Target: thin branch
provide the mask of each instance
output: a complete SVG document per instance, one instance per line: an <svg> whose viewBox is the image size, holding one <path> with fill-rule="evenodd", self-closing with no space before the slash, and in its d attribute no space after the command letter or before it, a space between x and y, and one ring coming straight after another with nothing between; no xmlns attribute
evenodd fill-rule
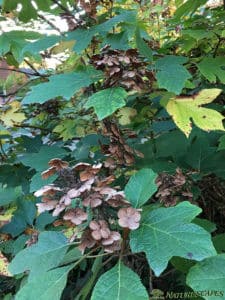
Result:
<svg viewBox="0 0 225 300"><path fill-rule="evenodd" d="M50 0L55 4L59 6L57 7L59 7L65 12L69 15L74 18L75 21L81 21L77 18L76 17L76 16L72 14L70 10L59 2L58 0Z"/></svg>
<svg viewBox="0 0 225 300"><path fill-rule="evenodd" d="M36 72L31 73L29 72L18 69L12 69L8 68L0 67L0 70L3 70L12 72L16 72L24 74L30 76L40 76L36 74Z"/></svg>
<svg viewBox="0 0 225 300"><path fill-rule="evenodd" d="M16 95L18 92L30 83L30 81L27 82L19 87L18 89L13 92L11 92L7 94L0 94L0 97L5 98ZM5 102L5 104L9 103L7 102L9 101Z"/></svg>
<svg viewBox="0 0 225 300"><path fill-rule="evenodd" d="M66 35L62 32L61 31L54 23L53 23L44 16L38 13L39 14L37 14L39 18L46 22L48 24L54 29L60 33L60 35Z"/></svg>
<svg viewBox="0 0 225 300"><path fill-rule="evenodd" d="M46 75L40 73L32 64L33 63L31 63L26 59L24 57L24 62L34 71L36 76L42 77L46 77Z"/></svg>
<svg viewBox="0 0 225 300"><path fill-rule="evenodd" d="M51 132L52 131L46 128L41 127L33 125L25 124L16 124L13 126L20 128L28 128L42 130L47 132Z"/></svg>
<svg viewBox="0 0 225 300"><path fill-rule="evenodd" d="M222 42L223 43L225 40L225 39L219 36L216 37L218 37L218 41L215 48L213 55L213 58L215 58L217 54L219 48Z"/></svg>

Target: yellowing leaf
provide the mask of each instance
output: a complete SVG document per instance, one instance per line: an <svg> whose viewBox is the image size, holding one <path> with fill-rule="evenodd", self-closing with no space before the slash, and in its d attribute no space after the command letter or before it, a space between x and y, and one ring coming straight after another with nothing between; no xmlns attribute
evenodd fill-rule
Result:
<svg viewBox="0 0 225 300"><path fill-rule="evenodd" d="M53 131L61 135L59 136L63 138L63 141L66 141L74 138L75 137L81 137L85 135L87 125L84 120L78 119L80 120L69 119L65 119L67 120L62 120L53 130Z"/></svg>
<svg viewBox="0 0 225 300"><path fill-rule="evenodd" d="M16 101L15 101L10 104L11 107L8 110L1 113L0 118L1 121L4 122L5 125L10 127L11 126L16 125L14 124L19 124L26 119L25 114L21 112L18 112L20 108L20 102Z"/></svg>
<svg viewBox="0 0 225 300"><path fill-rule="evenodd" d="M0 250L0 275L3 276L12 276L8 270L8 267L9 263L7 259L2 253Z"/></svg>
<svg viewBox="0 0 225 300"><path fill-rule="evenodd" d="M203 130L209 131L210 130L224 130L222 121L224 118L220 113L212 109L205 108L200 106L202 105L210 103L220 94L222 90L214 88L216 89L205 89L201 91L197 94L193 96L175 97L168 99L161 99L161 105L165 107L167 111L172 117L176 124L184 134L188 137L192 129L192 121L197 126Z"/></svg>
<svg viewBox="0 0 225 300"><path fill-rule="evenodd" d="M119 110L117 114L116 114L119 120L119 123L122 125L127 125L131 123L131 119L136 115L137 115L137 113L136 109L134 109L130 107L124 107L120 109Z"/></svg>

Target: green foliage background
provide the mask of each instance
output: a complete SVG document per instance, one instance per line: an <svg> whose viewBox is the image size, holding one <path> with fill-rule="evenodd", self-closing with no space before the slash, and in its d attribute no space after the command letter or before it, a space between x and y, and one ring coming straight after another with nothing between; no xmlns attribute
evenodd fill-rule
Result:
<svg viewBox="0 0 225 300"><path fill-rule="evenodd" d="M0 73L0 191L0 298L4 300L57 299L146 300L157 292L196 292L198 299L225 299L225 221L225 135L224 131L225 97L225 3L220 1L212 7L207 0L126 1L122 0L91 1L57 0L34 0L34 4L27 0L0 0ZM59 183L58 172L44 180L42 174L48 167L49 160L59 158L71 166L78 163L103 164L102 176L114 176L112 187L120 187L130 205L141 213L140 227L130 231L119 226L115 214L108 209L113 229L121 233L121 250L107 253L101 245L81 252L78 248L82 232L87 229L92 219L96 218L96 210L90 206L85 210L88 216L86 223L75 226L63 221L62 215L52 215L51 209L38 214L37 207L41 199L33 194L46 185ZM185 183L158 183L160 177L173 181L176 176L185 176ZM67 30L63 31L50 16L57 16L67 23ZM49 57L59 59L56 68L50 68L46 63ZM105 167L109 157L113 159L110 170ZM40 23L48 27L43 34L38 27ZM16 26L6 27L5 22L11 22ZM68 208L73 209L75 205L73 201ZM186 190L177 190L179 184Z"/></svg>

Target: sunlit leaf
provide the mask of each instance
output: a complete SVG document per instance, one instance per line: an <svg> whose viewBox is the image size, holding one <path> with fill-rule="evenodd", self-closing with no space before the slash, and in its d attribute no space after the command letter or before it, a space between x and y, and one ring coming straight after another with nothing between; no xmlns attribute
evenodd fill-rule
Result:
<svg viewBox="0 0 225 300"><path fill-rule="evenodd" d="M161 103L172 117L177 126L184 132L187 137L188 137L192 129L192 121L197 126L202 129L207 131L214 130L224 130L222 121L224 118L220 113L212 109L204 108L202 105L210 103L221 93L221 90L215 88L213 89L206 89L201 91L197 94L193 96L189 96L173 97L166 101L162 100Z"/></svg>

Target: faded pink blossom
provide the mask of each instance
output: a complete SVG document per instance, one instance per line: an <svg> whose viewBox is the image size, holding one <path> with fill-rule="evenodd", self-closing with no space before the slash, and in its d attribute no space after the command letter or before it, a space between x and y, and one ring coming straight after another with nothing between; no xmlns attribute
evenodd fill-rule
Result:
<svg viewBox="0 0 225 300"><path fill-rule="evenodd" d="M136 209L131 207L126 207L128 208L122 208L118 211L118 215L119 219L118 222L121 227L128 228L132 230L134 230L138 228L139 226L139 222L141 218L141 216L139 210Z"/></svg>
<svg viewBox="0 0 225 300"><path fill-rule="evenodd" d="M68 220L72 222L72 223L76 225L80 225L83 221L87 220L88 215L87 214L87 213L83 211L83 210L79 208L74 208L76 209L71 209L67 210L63 217L64 220Z"/></svg>

